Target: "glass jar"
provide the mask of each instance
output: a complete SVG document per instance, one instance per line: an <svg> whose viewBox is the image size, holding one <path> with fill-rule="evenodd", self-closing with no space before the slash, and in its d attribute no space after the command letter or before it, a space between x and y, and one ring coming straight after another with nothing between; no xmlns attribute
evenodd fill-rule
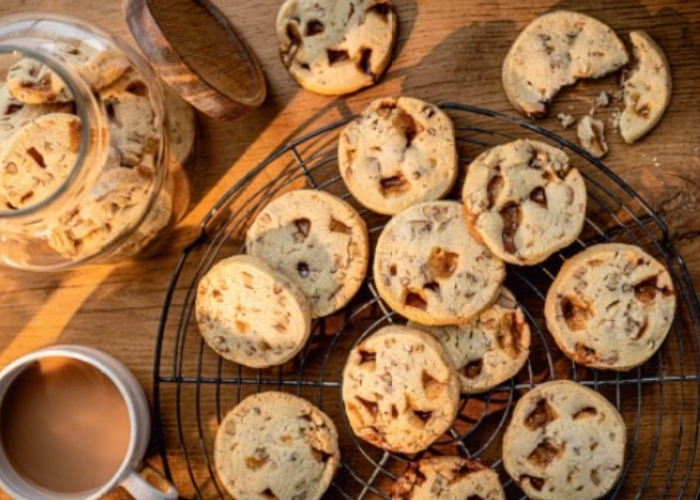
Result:
<svg viewBox="0 0 700 500"><path fill-rule="evenodd" d="M172 227L188 203L183 194L188 192L182 168L192 149L194 138L194 114L172 91L163 88L145 60L122 41L82 21L53 14L9 16L0 21L0 262L10 266L33 270L58 270L89 263L122 260L143 252L157 241Z"/></svg>

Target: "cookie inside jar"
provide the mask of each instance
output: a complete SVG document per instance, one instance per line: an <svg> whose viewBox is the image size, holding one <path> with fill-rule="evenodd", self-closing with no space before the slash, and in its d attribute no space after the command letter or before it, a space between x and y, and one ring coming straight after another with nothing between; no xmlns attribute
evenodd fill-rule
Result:
<svg viewBox="0 0 700 500"><path fill-rule="evenodd" d="M62 18L58 20L39 20L36 27L12 23L6 28L22 41L27 36L26 50L8 50L0 36L0 215L0 230L6 237L0 248L0 260L9 265L40 270L72 267L87 262L120 260L142 254L151 249L174 224L188 204L188 190L184 166L192 152L194 136L194 113L174 92L164 89L145 62L127 46L94 27ZM43 38L36 45L28 38L32 35Z"/></svg>

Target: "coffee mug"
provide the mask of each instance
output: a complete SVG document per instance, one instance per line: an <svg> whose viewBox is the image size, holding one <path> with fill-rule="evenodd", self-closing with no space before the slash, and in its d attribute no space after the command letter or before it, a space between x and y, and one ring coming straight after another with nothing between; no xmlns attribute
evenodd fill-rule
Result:
<svg viewBox="0 0 700 500"><path fill-rule="evenodd" d="M51 492L39 487L21 476L12 465L5 451L3 443L0 441L0 486L10 495L19 500L97 500L120 486L127 490L136 500L174 500L179 497L175 488L163 481L167 486L164 491L160 491L140 476L138 472L143 469L142 462L150 436L150 411L144 392L136 379L126 366L114 358L105 353L95 349L77 345L65 345L42 349L24 356L11 363L0 374L0 408L14 380L29 367L46 358L67 358L90 365L98 370L112 382L123 398L128 412L131 432L126 453L116 473L106 482L96 490L85 493L67 494L63 492Z"/></svg>

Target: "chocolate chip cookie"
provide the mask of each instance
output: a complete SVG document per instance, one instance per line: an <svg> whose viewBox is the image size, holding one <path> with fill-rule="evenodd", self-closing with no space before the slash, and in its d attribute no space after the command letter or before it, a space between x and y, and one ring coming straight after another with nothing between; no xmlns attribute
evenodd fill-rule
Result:
<svg viewBox="0 0 700 500"><path fill-rule="evenodd" d="M285 194L270 202L256 217L247 233L246 242L247 252L264 260L291 279L310 300L314 317L324 317L347 305L363 283L369 260L369 240L365 222L349 204L327 192L311 190L297 190Z"/></svg>
<svg viewBox="0 0 700 500"><path fill-rule="evenodd" d="M532 265L543 261L555 252L571 244L580 234L585 220L587 196L586 188L583 178L577 169L570 164L568 156L562 151L539 141L527 140L518 140L485 151L470 164L463 189L463 198L467 222L472 230L495 255L507 262L518 265Z"/></svg>
<svg viewBox="0 0 700 500"><path fill-rule="evenodd" d="M336 0L328 2L319 2L315 0L287 0L280 9L276 23L282 61L292 76L302 87L317 93L331 95L347 94L376 83L389 65L396 36L397 18L394 8L389 0Z"/></svg>
<svg viewBox="0 0 700 500"><path fill-rule="evenodd" d="M451 427L457 413L459 402L459 384L456 371L445 350L435 338L425 332L403 326L391 325L382 328L370 336L351 351L343 375L342 395L348 419L354 433L362 439L382 449L403 453L415 453L427 448Z"/></svg>
<svg viewBox="0 0 700 500"><path fill-rule="evenodd" d="M624 463L626 440L626 426L620 414L612 404L597 392L571 381L562 380L545 383L533 389L518 401L503 440L503 463L506 470L528 497L534 500L560 500L564 499L593 500L600 498L610 491L620 477Z"/></svg>
<svg viewBox="0 0 700 500"><path fill-rule="evenodd" d="M340 455L337 430L331 419L319 409L307 401L294 395L278 392L261 392L243 400L223 420L217 432L214 453L216 471L226 489L237 500L320 500L340 465Z"/></svg>
<svg viewBox="0 0 700 500"><path fill-rule="evenodd" d="M609 243L592 246L566 261L548 291L545 304L545 316L548 328L561 350L577 363L596 368L626 371L640 365L646 361L658 350L665 339L672 324L676 306L676 300L672 278L663 265L636 245Z"/></svg>
<svg viewBox="0 0 700 500"><path fill-rule="evenodd" d="M628 55L623 43L609 26L596 19L580 13L562 10L557 10L543 15L532 21L520 34L511 47L503 63L502 70L503 87L510 102L517 110L530 117L543 116L547 111L547 106L561 88L571 85L582 78L598 78L622 67L628 62Z"/></svg>
<svg viewBox="0 0 700 500"><path fill-rule="evenodd" d="M488 391L516 375L526 363L529 356L531 339L530 328L512 293L503 287L497 301L481 313L476 319L464 324L428 327L410 321L407 326L424 330L436 337L445 348L459 373L461 393L479 393Z"/></svg>
<svg viewBox="0 0 700 500"><path fill-rule="evenodd" d="M223 260L214 265L199 282L196 301L196 316L200 332L209 346L222 357L252 368L262 368L282 364L293 358L303 347L309 337L311 328L311 315L309 303L294 283L260 259L251 256L237 255Z"/></svg>
<svg viewBox="0 0 700 500"><path fill-rule="evenodd" d="M447 194L454 184L458 169L453 123L447 114L434 105L420 100L406 97L380 99L374 102L356 119L350 122L340 135L338 150L338 163L340 172L349 191L364 206L375 212L392 215L418 202L436 200Z"/></svg>

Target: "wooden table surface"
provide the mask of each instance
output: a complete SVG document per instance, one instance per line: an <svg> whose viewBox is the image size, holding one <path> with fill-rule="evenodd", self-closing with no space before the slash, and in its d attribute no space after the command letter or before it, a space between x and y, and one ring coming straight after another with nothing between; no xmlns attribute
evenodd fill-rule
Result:
<svg viewBox="0 0 700 500"><path fill-rule="evenodd" d="M659 127L638 145L626 146L614 134L608 134L612 150L604 162L638 190L668 222L677 248L685 259L697 284L700 280L700 1L620 0L559 1L395 0L400 18L399 38L393 64L381 84L346 98L327 98L298 89L286 72L277 55L274 22L279 0L215 0L253 47L264 68L269 84L269 97L261 108L234 122L215 121L199 115L197 154L192 178L193 204L163 253L146 261L96 267L60 274L34 274L0 269L0 367L25 353L56 342L85 344L107 351L126 363L151 395L155 338L165 291L183 245L191 239L202 216L235 181L296 133L331 121L350 111L360 111L369 101L384 95L406 94L433 101L449 99L513 113L500 87L500 63L516 35L534 16L553 8L571 8L599 17L621 33L640 28L648 31L665 48L672 67L674 93L668 110ZM3 0L0 4L0 15L31 10L48 10L81 16L131 41L118 0ZM561 94L550 116L562 111L580 116L587 111L596 93L615 84L609 77L602 82L585 82ZM573 139L574 131L563 131L551 116L539 123ZM185 481L184 470L175 469L173 474ZM693 473L696 481L700 472L696 466ZM172 425L165 430L172 437Z"/></svg>

